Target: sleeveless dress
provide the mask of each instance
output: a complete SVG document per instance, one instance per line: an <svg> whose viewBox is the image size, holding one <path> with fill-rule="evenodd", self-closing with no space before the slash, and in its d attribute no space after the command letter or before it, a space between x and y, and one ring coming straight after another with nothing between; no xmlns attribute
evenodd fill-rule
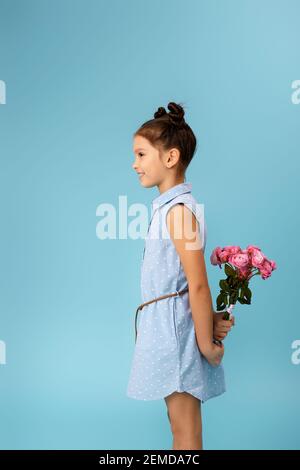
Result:
<svg viewBox="0 0 300 470"><path fill-rule="evenodd" d="M220 395L226 391L223 365L212 366L200 352L196 339L193 319L189 302L189 293L187 292L179 296L170 297L145 306L139 313L137 335L126 395L131 398L141 400L154 400L163 398L174 392L187 392L199 399L203 403L213 397ZM184 289L188 284L179 257L167 228L166 218L168 210L176 204L182 203L194 213L199 224L203 251L205 251L206 239L206 226L203 214L203 210L199 211L199 205L191 194L192 184L186 182L174 186L153 199L151 209L151 218L146 237L141 268L141 291L142 303L157 297Z"/></svg>

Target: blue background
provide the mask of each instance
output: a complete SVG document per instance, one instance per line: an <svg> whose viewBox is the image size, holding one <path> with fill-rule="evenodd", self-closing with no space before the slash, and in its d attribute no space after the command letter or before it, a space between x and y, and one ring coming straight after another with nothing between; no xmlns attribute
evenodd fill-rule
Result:
<svg viewBox="0 0 300 470"><path fill-rule="evenodd" d="M198 149L185 178L192 183L194 197L204 205L208 232L206 262L213 300L217 297L222 271L210 265L209 257L213 247L233 244L258 246L279 265L270 280L252 279L253 305L235 306L236 326L225 340L224 365L228 392L203 404L203 441L205 449L299 449L300 388L300 366L291 362L293 340L300 339L300 321L298 300L299 168L299 129L300 105L292 103L292 81L299 79L300 1L152 0L86 0L0 0L0 79L6 83L6 104L0 106L1 198L0 339L6 343L6 364L0 366L0 447L4 449L170 449L172 440L164 400L143 402L125 397L134 344L134 311L140 303L140 264L144 240L100 240L96 235L96 207L104 202L118 206L118 195L128 196L128 205L139 201L149 206L158 189L144 190L133 170L132 133L160 107L174 101L185 104L186 118L198 138Z"/></svg>

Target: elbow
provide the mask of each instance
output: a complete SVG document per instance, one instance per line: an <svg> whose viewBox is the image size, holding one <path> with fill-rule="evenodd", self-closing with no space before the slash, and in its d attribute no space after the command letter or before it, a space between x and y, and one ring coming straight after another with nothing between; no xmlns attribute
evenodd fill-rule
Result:
<svg viewBox="0 0 300 470"><path fill-rule="evenodd" d="M205 290L209 290L209 286L208 283L202 284L196 283L192 283L194 284L189 284L189 293L192 294L198 294L200 292L204 292Z"/></svg>

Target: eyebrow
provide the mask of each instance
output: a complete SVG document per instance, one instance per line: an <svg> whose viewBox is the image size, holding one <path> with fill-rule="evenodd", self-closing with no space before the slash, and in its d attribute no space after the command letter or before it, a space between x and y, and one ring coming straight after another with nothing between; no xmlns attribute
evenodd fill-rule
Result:
<svg viewBox="0 0 300 470"><path fill-rule="evenodd" d="M147 150L142 148L138 148L133 151L137 152L141 150Z"/></svg>

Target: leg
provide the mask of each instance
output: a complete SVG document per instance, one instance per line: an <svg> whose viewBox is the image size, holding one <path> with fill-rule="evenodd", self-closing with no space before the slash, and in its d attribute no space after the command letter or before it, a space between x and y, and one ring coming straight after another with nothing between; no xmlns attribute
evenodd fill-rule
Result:
<svg viewBox="0 0 300 470"><path fill-rule="evenodd" d="M201 405L201 400L186 392L175 392L164 398L167 406L167 411L173 437L173 449L196 450L202 450L202 428Z"/></svg>

